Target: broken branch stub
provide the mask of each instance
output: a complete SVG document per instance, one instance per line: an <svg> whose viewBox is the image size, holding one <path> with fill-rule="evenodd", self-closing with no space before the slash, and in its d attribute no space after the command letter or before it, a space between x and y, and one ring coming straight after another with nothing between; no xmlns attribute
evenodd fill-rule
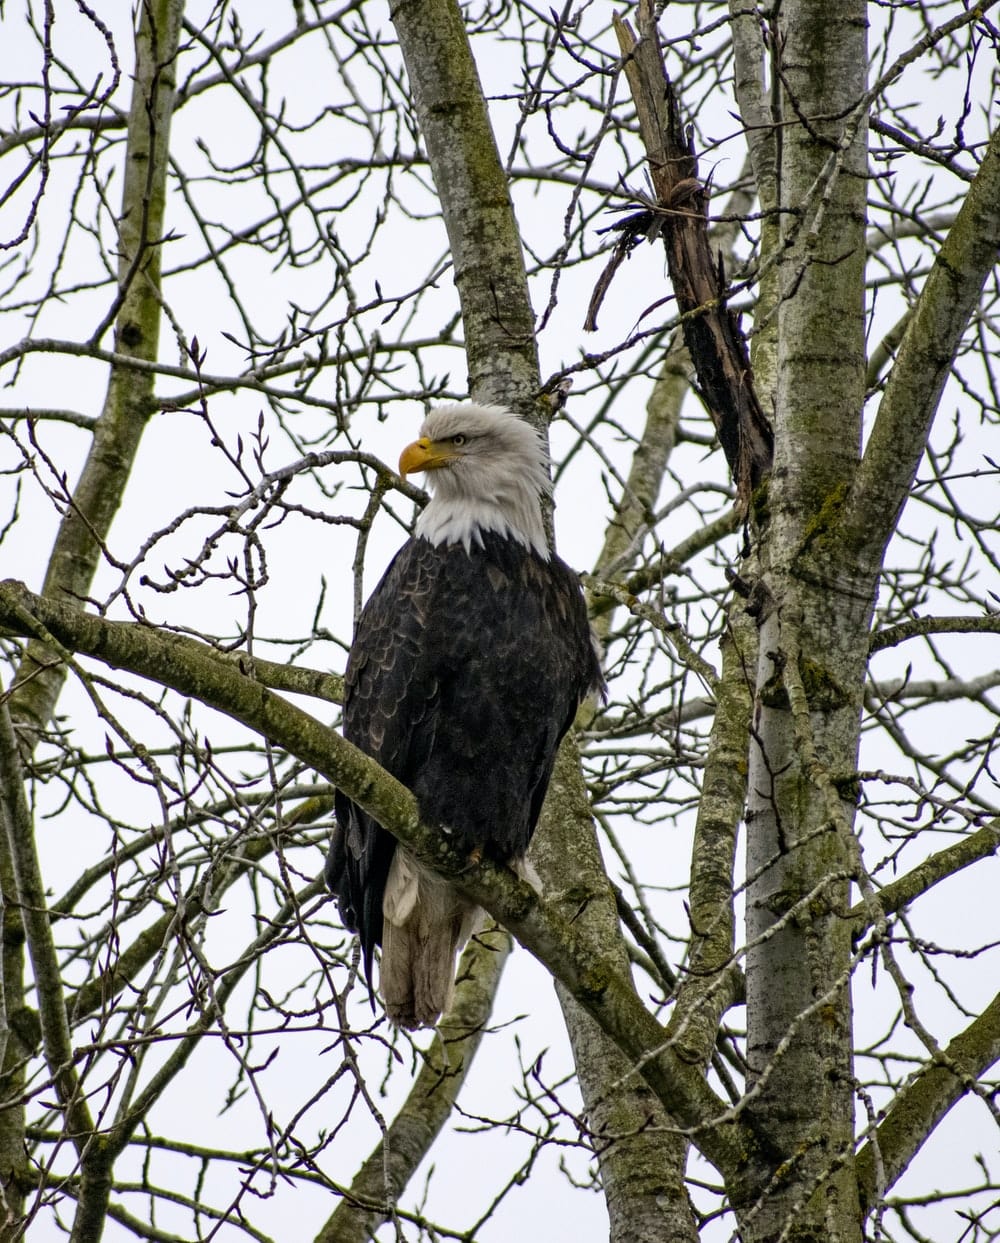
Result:
<svg viewBox="0 0 1000 1243"><path fill-rule="evenodd" d="M773 457L773 432L755 393L746 342L736 315L727 307L725 271L721 256L713 258L709 237L707 212L708 192L699 177L691 136L685 134L672 86L666 72L651 0L638 0L639 39L629 23L615 15L614 22L647 156L654 200L644 204L643 218L654 217L657 228L644 227L644 236L662 235L686 344L695 368L699 390L712 419L736 485L741 508L745 513L752 492L770 471ZM625 227L592 299L587 324L595 324L597 310L617 267L639 238Z"/></svg>

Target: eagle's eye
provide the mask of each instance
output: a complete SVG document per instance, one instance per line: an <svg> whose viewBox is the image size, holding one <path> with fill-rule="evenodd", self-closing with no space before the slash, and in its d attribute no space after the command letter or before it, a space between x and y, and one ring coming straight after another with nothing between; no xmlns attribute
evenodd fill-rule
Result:
<svg viewBox="0 0 1000 1243"><path fill-rule="evenodd" d="M460 447L465 445L467 441L466 435L462 434L457 434L451 437L452 444L456 447Z"/></svg>

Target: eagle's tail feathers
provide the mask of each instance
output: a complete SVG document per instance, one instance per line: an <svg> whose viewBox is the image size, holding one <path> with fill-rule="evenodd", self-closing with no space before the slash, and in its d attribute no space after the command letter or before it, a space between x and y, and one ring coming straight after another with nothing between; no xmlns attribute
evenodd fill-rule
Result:
<svg viewBox="0 0 1000 1243"><path fill-rule="evenodd" d="M410 1029L434 1025L451 1003L454 989L455 962L458 951L481 924L483 911L460 896L448 883L420 865L403 848L397 848L388 876L383 903L384 922L380 978L380 989L387 1014L392 1023Z"/></svg>

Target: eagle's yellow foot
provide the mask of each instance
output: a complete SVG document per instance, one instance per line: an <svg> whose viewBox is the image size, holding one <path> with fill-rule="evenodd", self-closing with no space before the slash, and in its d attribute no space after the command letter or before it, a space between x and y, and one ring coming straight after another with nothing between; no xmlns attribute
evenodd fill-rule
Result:
<svg viewBox="0 0 1000 1243"><path fill-rule="evenodd" d="M467 860L465 865L462 869L463 872L470 870L480 864L483 858L483 850L481 845L475 845L467 856Z"/></svg>

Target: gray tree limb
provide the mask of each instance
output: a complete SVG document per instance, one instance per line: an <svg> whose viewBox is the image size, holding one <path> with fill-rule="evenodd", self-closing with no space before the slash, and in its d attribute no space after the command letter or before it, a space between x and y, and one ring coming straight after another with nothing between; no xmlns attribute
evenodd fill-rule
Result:
<svg viewBox="0 0 1000 1243"><path fill-rule="evenodd" d="M461 306L469 375L469 391L476 400L506 405L527 417L539 415L531 398L539 389L538 359L523 255L506 178L499 156L460 7L451 0L397 0L390 9L413 94L414 107L441 203Z"/></svg>
<svg viewBox="0 0 1000 1243"><path fill-rule="evenodd" d="M49 649L69 648L193 697L246 724L339 786L423 861L438 870L512 932L594 1018L620 1048L708 1159L735 1177L761 1141L709 1087L700 1071L687 1065L606 955L593 952L531 889L507 870L485 862L470 870L465 856L421 823L415 797L373 761L322 723L220 660L211 649L195 640L162 634L143 624L111 621L30 593L23 585L8 580L0 584L0 627L41 640Z"/></svg>
<svg viewBox="0 0 1000 1243"><path fill-rule="evenodd" d="M495 927L478 935L467 947L460 961L453 1005L438 1025L437 1033L404 1104L386 1130L384 1136L360 1168L344 1198L316 1236L315 1243L365 1243L392 1214L392 1208L448 1118L482 1039L505 962L511 950L511 938Z"/></svg>
<svg viewBox="0 0 1000 1243"><path fill-rule="evenodd" d="M912 485L942 393L962 337L977 306L986 278L995 266L1000 245L1000 130L993 132L979 168L920 293L890 373L863 461L846 499L838 533L874 567L878 565Z"/></svg>

